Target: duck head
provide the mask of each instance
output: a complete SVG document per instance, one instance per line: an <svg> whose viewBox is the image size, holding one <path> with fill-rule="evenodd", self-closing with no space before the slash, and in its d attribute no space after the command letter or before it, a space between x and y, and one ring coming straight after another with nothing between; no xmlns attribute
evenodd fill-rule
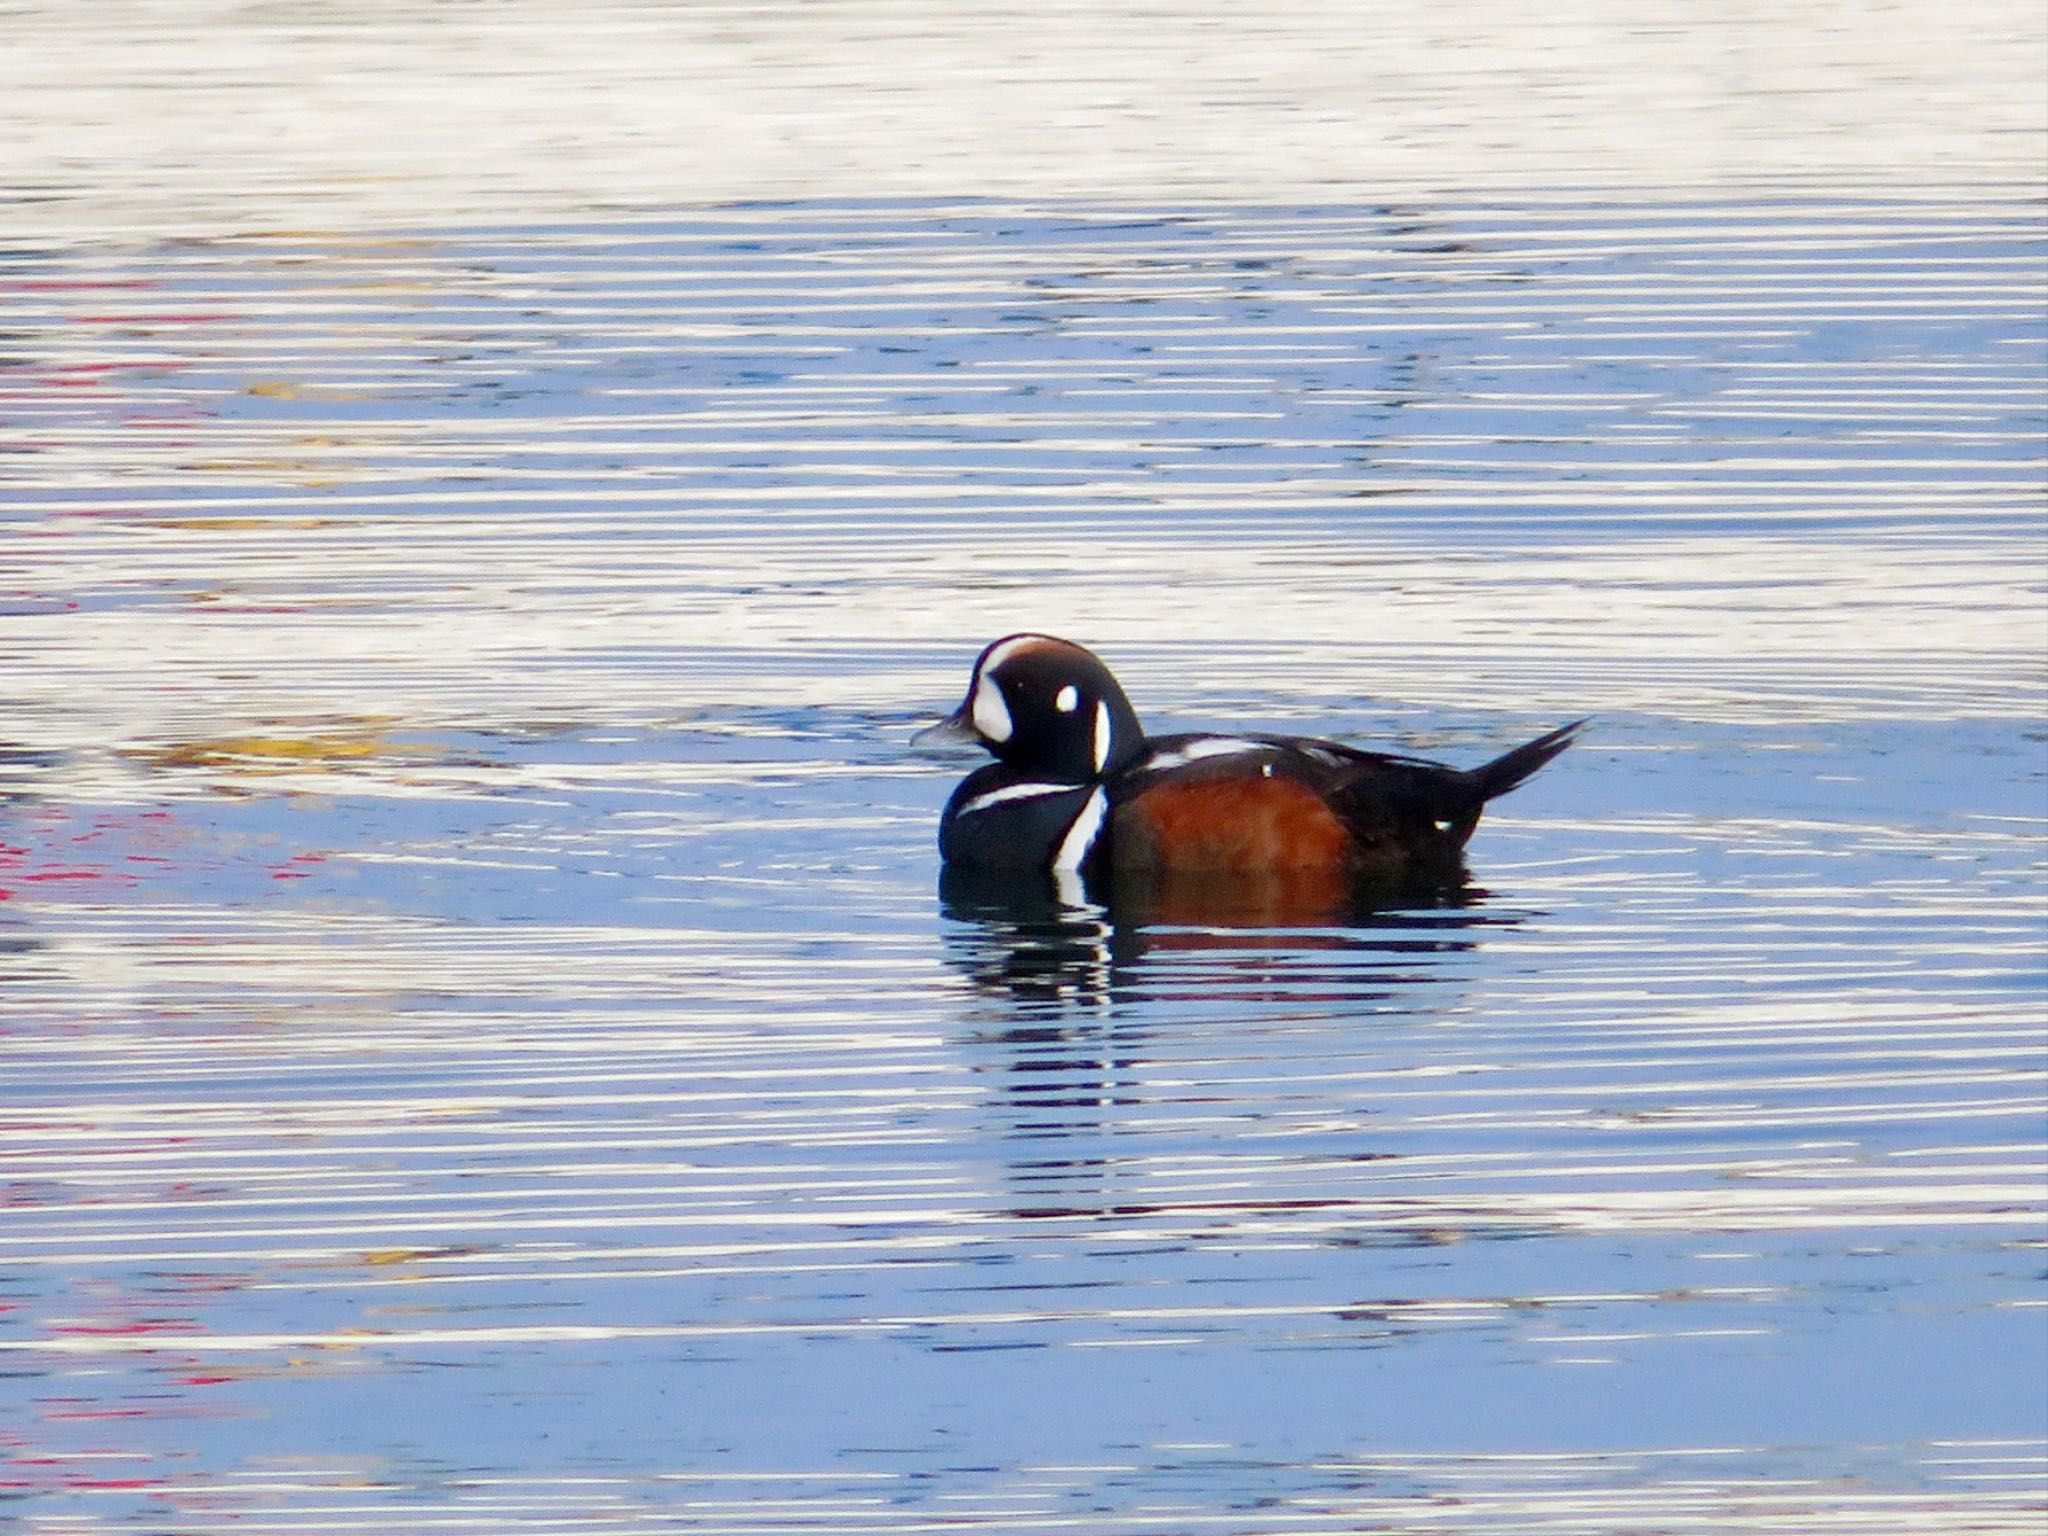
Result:
<svg viewBox="0 0 2048 1536"><path fill-rule="evenodd" d="M983 746L1005 765L1040 781L1080 784L1100 780L1128 766L1142 751L1145 733L1119 683L1097 656L1083 647L1049 635L1022 632L992 642L977 658L965 699L950 716L913 736L913 743L970 742Z"/></svg>

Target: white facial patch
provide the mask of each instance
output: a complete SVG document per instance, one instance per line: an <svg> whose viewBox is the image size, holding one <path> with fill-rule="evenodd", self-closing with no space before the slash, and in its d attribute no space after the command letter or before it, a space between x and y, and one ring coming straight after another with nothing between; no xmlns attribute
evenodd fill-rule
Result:
<svg viewBox="0 0 2048 1536"><path fill-rule="evenodd" d="M957 808L955 815L967 815L1010 801L1073 793L1078 785L1032 781L1010 784L972 797Z"/></svg>
<svg viewBox="0 0 2048 1536"><path fill-rule="evenodd" d="M1052 867L1055 872L1078 870L1092 849L1107 815L1107 792L1099 785L1091 793L1065 834L1055 854Z"/></svg>
<svg viewBox="0 0 2048 1536"><path fill-rule="evenodd" d="M1202 737L1188 742L1177 748L1155 753L1144 759L1139 766L1141 771L1156 772L1184 766L1193 762L1211 758L1261 752L1270 750L1265 744L1245 739L1221 737Z"/></svg>
<svg viewBox="0 0 2048 1536"><path fill-rule="evenodd" d="M1069 684L1062 687L1054 698L1055 709L1062 713L1073 713L1079 705L1079 693L1075 685Z"/></svg>
<svg viewBox="0 0 2048 1536"><path fill-rule="evenodd" d="M990 742L1000 743L1008 741L1014 729L1010 713L998 684L985 671L976 681L970 717L977 731Z"/></svg>
<svg viewBox="0 0 2048 1536"><path fill-rule="evenodd" d="M1112 724L1109 708L1106 701L1098 701L1093 725L1092 752L1094 767L1098 774L1104 768L1111 748Z"/></svg>
<svg viewBox="0 0 2048 1536"><path fill-rule="evenodd" d="M1021 634L1012 637L993 647L983 658L980 665L980 672L984 675L997 671L1009 660L1017 654L1049 643L1049 637L1033 634Z"/></svg>

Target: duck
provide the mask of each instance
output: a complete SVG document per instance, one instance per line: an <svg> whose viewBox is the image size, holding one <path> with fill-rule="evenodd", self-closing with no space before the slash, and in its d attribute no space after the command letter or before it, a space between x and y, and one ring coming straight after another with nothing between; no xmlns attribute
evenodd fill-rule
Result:
<svg viewBox="0 0 2048 1536"><path fill-rule="evenodd" d="M953 791L940 817L937 843L947 871L1035 871L1055 877L1195 876L1222 880L1288 876L1379 885L1442 883L1464 878L1463 851L1489 802L1518 787L1569 747L1588 721L1574 720L1470 769L1318 738L1249 732L1148 735L1125 691L1105 663L1083 645L1048 634L1024 632L995 639L976 658L960 707L912 737L912 745L969 744L985 749L995 760L967 775Z"/></svg>

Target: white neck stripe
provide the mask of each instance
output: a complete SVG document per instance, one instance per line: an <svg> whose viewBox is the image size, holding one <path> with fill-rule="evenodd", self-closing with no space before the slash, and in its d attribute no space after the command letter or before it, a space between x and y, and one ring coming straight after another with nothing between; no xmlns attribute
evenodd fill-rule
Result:
<svg viewBox="0 0 2048 1536"><path fill-rule="evenodd" d="M1009 784L974 796L957 808L955 815L966 815L1009 801L1071 793L1083 787L1079 785L1031 781Z"/></svg>
<svg viewBox="0 0 2048 1536"><path fill-rule="evenodd" d="M1092 850L1106 817L1107 809L1107 791L1099 784L1092 791L1063 838L1055 854L1052 867L1055 872L1078 870Z"/></svg>

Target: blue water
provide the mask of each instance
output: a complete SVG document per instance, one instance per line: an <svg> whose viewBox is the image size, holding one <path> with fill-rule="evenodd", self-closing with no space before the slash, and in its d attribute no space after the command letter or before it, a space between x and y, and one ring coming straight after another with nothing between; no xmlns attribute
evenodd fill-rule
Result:
<svg viewBox="0 0 2048 1536"><path fill-rule="evenodd" d="M0 1491L28 1530L1183 1529L2033 1529L2048 1429L2043 1030L2043 227L2024 199L1878 200L1152 207L824 201L498 227L9 250L7 605L0 615L0 975ZM1295 729L1469 762L1586 712L1589 735L1482 825L1467 904L1263 926L1216 913L990 910L939 891L935 816L967 761L911 751L908 735L956 702L980 644L1024 626L1072 634L1110 659L1152 728Z"/></svg>

